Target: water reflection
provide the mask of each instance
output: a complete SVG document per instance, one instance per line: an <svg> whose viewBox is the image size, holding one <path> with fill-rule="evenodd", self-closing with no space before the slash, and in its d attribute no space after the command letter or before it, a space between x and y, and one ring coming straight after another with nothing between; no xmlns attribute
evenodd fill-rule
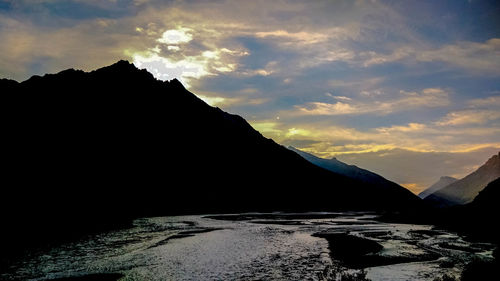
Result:
<svg viewBox="0 0 500 281"><path fill-rule="evenodd" d="M474 258L491 259L492 244L484 243L473 243L465 241L458 235L423 225L381 223L374 220L376 214L342 213L313 213L309 214L251 214L228 216L187 216L147 218L135 220L133 228L92 236L80 241L68 244L39 253L34 253L11 265L6 272L0 274L0 279L13 280L41 280L101 273L123 273L121 280L321 280L330 275L329 271L348 270L349 265L332 255L338 241L325 239L312 234L341 234L370 240L382 246L382 250L369 254L369 261L373 261L366 270L368 278L372 280L432 280L436 276L445 273L458 276L467 262Z"/></svg>

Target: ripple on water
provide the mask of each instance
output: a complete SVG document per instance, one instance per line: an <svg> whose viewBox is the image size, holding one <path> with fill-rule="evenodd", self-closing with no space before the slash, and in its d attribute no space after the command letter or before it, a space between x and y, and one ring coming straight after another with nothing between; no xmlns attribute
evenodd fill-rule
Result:
<svg viewBox="0 0 500 281"><path fill-rule="evenodd" d="M7 272L0 273L0 280L40 280L103 273L119 273L125 276L120 280L316 280L339 268L339 261L331 260L327 240L311 235L323 231L331 233L347 233L376 241L385 248L379 253L390 257L423 255L428 252L439 253L439 259L367 268L368 278L374 280L432 280L438 274L459 274L465 263L476 257L491 258L491 245L466 242L454 233L432 230L431 226L380 223L373 220L375 216L349 213L346 217L339 213L331 214L317 213L312 215L304 214L285 215L281 214L259 214L228 216L228 220L197 216L160 217L135 220L133 228L96 235L40 253L35 253L12 265Z"/></svg>

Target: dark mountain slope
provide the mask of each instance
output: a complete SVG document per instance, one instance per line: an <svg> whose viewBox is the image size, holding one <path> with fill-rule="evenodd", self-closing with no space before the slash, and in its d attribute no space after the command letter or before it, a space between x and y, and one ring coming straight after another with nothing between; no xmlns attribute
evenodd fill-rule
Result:
<svg viewBox="0 0 500 281"><path fill-rule="evenodd" d="M487 239L499 243L500 241L500 229L498 225L500 210L500 206L498 203L500 200L500 177L487 185L477 196L472 202L464 205L459 205L444 209L441 209L437 216L433 216L436 220L434 223L442 225L467 234L472 238Z"/></svg>
<svg viewBox="0 0 500 281"><path fill-rule="evenodd" d="M418 198L403 194L377 190L367 184L321 169L257 132L242 118L209 106L187 90L176 80L165 82L155 80L151 74L124 61L89 73L72 69L41 77L35 76L22 83L0 80L2 110L5 116L3 155L4 172L6 176L2 190L2 218L19 228L47 226L43 229L74 227L78 229L113 224L136 216L195 213L285 210L293 211L351 209L411 209L421 206Z"/></svg>
<svg viewBox="0 0 500 281"><path fill-rule="evenodd" d="M297 149L293 147L289 147L289 149L297 153L305 159L314 164L320 167L328 170L360 181L371 186L380 192L384 192L387 191L391 193L397 193L404 197L405 196L410 198L415 196L407 189L393 182L388 180L377 174L367 170L358 167L354 165L348 165L334 158L330 159L323 159Z"/></svg>
<svg viewBox="0 0 500 281"><path fill-rule="evenodd" d="M425 198L425 201L438 205L446 206L469 203L476 197L481 190L483 190L488 183L500 177L500 151L497 155L493 155L489 160L475 171L464 178L457 181L433 193Z"/></svg>
<svg viewBox="0 0 500 281"><path fill-rule="evenodd" d="M500 178L499 178L489 183L482 191L481 190L472 203L466 204L467 208L471 208L479 211L491 213L495 217L488 217L488 214L484 213L482 217L487 217L492 222L498 222L498 217L500 214Z"/></svg>
<svg viewBox="0 0 500 281"><path fill-rule="evenodd" d="M431 194L445 187L458 180L458 179L452 177L446 176L442 176L439 180L429 187L425 189L425 190L418 194L419 197L423 199L430 195Z"/></svg>
<svg viewBox="0 0 500 281"><path fill-rule="evenodd" d="M440 219L435 223L452 229L468 236L468 239L476 239L482 242L488 240L498 246L493 253L494 260L475 260L468 264L462 273L461 280L495 280L499 278L491 278L498 275L499 262L498 258L500 238L500 230L498 224L500 213L500 205L497 203L500 202L500 177L490 183L476 196L472 202L464 205L459 205L440 210L440 214L433 217Z"/></svg>

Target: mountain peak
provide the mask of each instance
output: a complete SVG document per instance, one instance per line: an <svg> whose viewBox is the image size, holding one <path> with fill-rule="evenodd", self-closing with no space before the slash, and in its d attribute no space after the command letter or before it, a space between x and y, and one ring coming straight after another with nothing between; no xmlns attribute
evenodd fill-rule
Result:
<svg viewBox="0 0 500 281"><path fill-rule="evenodd" d="M500 157L498 153L488 159L485 164L484 164L475 171L463 178L433 193L426 198L426 200L440 204L443 202L448 202L445 204L450 205L463 204L471 202L477 195L480 191L484 189L488 183L500 177Z"/></svg>
<svg viewBox="0 0 500 281"><path fill-rule="evenodd" d="M494 155L490 158L488 160L486 163L486 164L493 163L494 163L500 160L500 152L499 152L495 155Z"/></svg>
<svg viewBox="0 0 500 281"><path fill-rule="evenodd" d="M417 195L421 198L424 199L428 196L434 193L457 181L458 179L448 176L441 176L439 180L429 187L424 190L420 193Z"/></svg>
<svg viewBox="0 0 500 281"><path fill-rule="evenodd" d="M169 84L172 86L179 88L185 89L184 85L176 78L175 78L171 80L169 80Z"/></svg>
<svg viewBox="0 0 500 281"><path fill-rule="evenodd" d="M105 69L109 71L116 73L114 74L125 73L131 73L140 72L149 76L153 77L151 73L150 73L145 69L140 69L132 63L126 60L119 60L119 61L109 66L99 69ZM169 84L169 85L175 88L181 89L185 90L185 88L181 81L180 82L177 78L173 78L173 79L165 82Z"/></svg>
<svg viewBox="0 0 500 281"><path fill-rule="evenodd" d="M127 60L119 60L119 61L111 65L110 66L110 67L127 68L133 68L137 69L134 64L131 63Z"/></svg>
<svg viewBox="0 0 500 281"><path fill-rule="evenodd" d="M141 71L133 64L126 60L120 60L115 63L97 70L95 71L101 71L103 70L110 71L118 73L123 72L132 72Z"/></svg>

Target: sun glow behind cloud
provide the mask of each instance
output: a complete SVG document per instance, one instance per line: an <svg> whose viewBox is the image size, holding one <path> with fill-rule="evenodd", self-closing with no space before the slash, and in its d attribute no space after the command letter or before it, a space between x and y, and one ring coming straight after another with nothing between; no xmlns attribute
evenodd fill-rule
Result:
<svg viewBox="0 0 500 281"><path fill-rule="evenodd" d="M161 56L154 52L148 52L145 54L137 54L133 55L133 63L139 68L145 68L159 80L170 80L175 78L179 79L188 89L190 86L190 79L194 78L198 79L204 76L210 75L207 69L207 60L200 60L199 57L192 57L183 59L178 61L174 61L168 58Z"/></svg>
<svg viewBox="0 0 500 281"><path fill-rule="evenodd" d="M222 73L234 72L238 66L238 58L250 54L245 50L232 50L226 47L220 47L215 44L201 44L201 48L196 45L191 46L190 42L196 40L196 30L187 27L177 26L176 29L170 29L163 32L160 38L156 39L157 45L144 51L136 51L130 53L134 64L140 68L144 68L151 72L157 79L164 80L179 79L187 88L191 88L191 84L194 80L199 80L207 76L216 76ZM225 99L221 98L217 101L212 98L207 97L211 102L220 103ZM146 32L142 27L140 32Z"/></svg>
<svg viewBox="0 0 500 281"><path fill-rule="evenodd" d="M162 56L160 45L158 45L146 51L133 53L132 55L133 63L139 68L145 68L155 76L158 80L170 80L175 78L179 79L188 89L190 86L190 79L198 79L204 76L211 74L208 69L208 60L203 55L191 56L186 56L178 60L174 60L166 56ZM163 32L161 37L157 39L157 42L166 46L167 50L172 51L180 51L182 46L176 44L186 44L194 38L189 32L191 29L179 27L178 29L167 30Z"/></svg>
<svg viewBox="0 0 500 281"><path fill-rule="evenodd" d="M168 30L163 33L161 39L160 37L157 41L160 43L167 44L173 44L186 43L192 40L193 38L191 34L188 32L192 29L184 28L180 27L179 29Z"/></svg>

